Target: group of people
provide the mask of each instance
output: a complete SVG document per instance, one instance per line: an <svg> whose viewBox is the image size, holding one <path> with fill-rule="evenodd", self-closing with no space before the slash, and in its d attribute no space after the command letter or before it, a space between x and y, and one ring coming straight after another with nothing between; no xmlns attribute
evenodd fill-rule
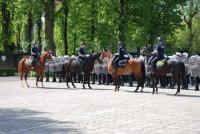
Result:
<svg viewBox="0 0 200 134"><path fill-rule="evenodd" d="M157 61L165 59L164 58L164 52L165 48L164 41L162 37L159 37L158 39L158 43L155 51L151 53L153 54L151 55L155 55L151 57L149 61L149 65L153 66L152 67L152 71L155 72L156 72L156 65ZM118 53L116 53L112 63L113 63L114 71L113 69L114 73L116 71L118 62L122 59L124 59L125 51L125 49L123 44L120 40L120 42L118 42L118 44L119 50L118 48ZM32 63L31 61L32 69L34 69L35 63L39 55L39 51L37 47L37 43L34 43L31 48L31 55ZM78 60L80 61L81 65L84 63L85 59L85 44L86 43L82 42L81 41L80 46L78 50Z"/></svg>

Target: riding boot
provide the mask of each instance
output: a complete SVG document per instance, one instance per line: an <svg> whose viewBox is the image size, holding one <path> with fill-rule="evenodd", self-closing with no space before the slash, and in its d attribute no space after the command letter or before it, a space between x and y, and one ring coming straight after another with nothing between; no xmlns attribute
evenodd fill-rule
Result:
<svg viewBox="0 0 200 134"><path fill-rule="evenodd" d="M115 62L113 65L114 70L113 68L113 73L116 72L117 69L116 64Z"/></svg>
<svg viewBox="0 0 200 134"><path fill-rule="evenodd" d="M157 69L156 70L156 65L154 64L152 64L152 72L155 73Z"/></svg>

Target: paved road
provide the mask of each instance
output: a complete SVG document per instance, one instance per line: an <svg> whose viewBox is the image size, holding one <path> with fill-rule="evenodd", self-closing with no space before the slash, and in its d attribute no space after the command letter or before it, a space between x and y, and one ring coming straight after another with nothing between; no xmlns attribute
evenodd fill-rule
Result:
<svg viewBox="0 0 200 134"><path fill-rule="evenodd" d="M35 79L30 79L29 77L30 88L22 88L17 77L0 77L0 134L56 134L72 134L76 133L85 134L137 134L200 134L200 91L186 90L182 90L180 96L174 96L175 90L165 89L160 89L159 94L151 95L151 89L145 88L143 93L138 92L138 93L133 92L135 87L122 87L118 93L113 91L114 86L106 86L92 85L93 89L91 90L82 88L81 84L76 84L78 89L67 89L65 83L44 83L45 88L35 88Z"/></svg>

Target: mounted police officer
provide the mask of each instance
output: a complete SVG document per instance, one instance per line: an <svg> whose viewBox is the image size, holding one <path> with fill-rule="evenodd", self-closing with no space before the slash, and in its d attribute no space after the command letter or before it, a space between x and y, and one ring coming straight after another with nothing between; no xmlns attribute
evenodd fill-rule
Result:
<svg viewBox="0 0 200 134"><path fill-rule="evenodd" d="M35 44L34 42L31 48L31 57L32 61L31 59L32 63L31 61L32 69L34 69L36 61L39 56L39 50L37 46L37 45L36 41Z"/></svg>
<svg viewBox="0 0 200 134"><path fill-rule="evenodd" d="M83 68L83 64L85 60L85 44L86 43L82 42L81 41L80 46L78 50L78 60L79 60L81 64L81 68Z"/></svg>
<svg viewBox="0 0 200 134"><path fill-rule="evenodd" d="M114 70L113 71L115 72L117 68L117 65L120 60L124 59L125 50L123 46L123 44L120 40L118 43L119 49L118 48L118 53L116 53L114 58L113 59L113 64Z"/></svg>
<svg viewBox="0 0 200 134"><path fill-rule="evenodd" d="M156 72L157 69L156 66L157 61L165 59L164 58L164 52L165 48L164 41L162 37L159 37L158 40L158 44L156 50L152 53L156 53L156 56L152 59L151 64L153 72Z"/></svg>

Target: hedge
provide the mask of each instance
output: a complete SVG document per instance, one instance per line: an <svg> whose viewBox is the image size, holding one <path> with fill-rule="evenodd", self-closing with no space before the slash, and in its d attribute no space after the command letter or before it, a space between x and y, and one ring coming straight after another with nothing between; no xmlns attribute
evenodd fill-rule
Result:
<svg viewBox="0 0 200 134"><path fill-rule="evenodd" d="M10 76L14 76L16 74L14 73L18 73L17 72L16 68L0 68L0 76L4 76L5 75Z"/></svg>

